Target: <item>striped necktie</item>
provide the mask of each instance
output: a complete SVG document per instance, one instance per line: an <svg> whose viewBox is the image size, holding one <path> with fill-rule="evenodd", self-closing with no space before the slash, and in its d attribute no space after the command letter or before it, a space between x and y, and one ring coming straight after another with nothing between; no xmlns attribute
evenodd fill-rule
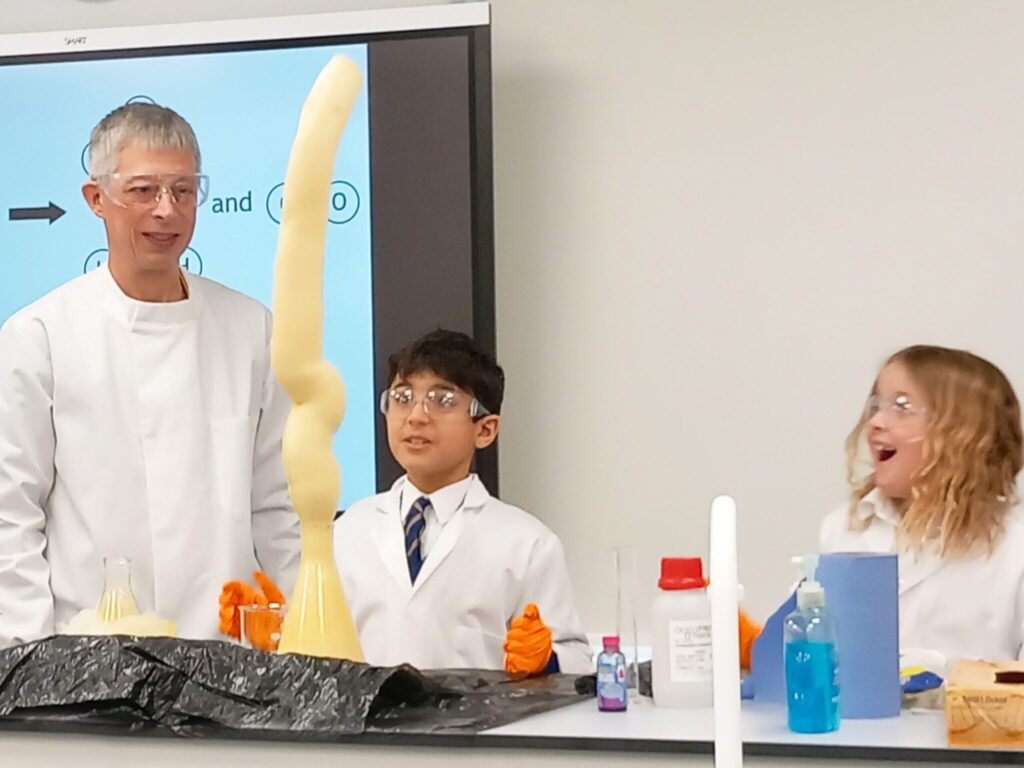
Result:
<svg viewBox="0 0 1024 768"><path fill-rule="evenodd" d="M425 520L425 514L427 510L432 508L428 497L424 496L416 500L410 509L404 524L405 542L405 547L411 582L414 584L422 567L424 558L422 550L422 535L426 525Z"/></svg>

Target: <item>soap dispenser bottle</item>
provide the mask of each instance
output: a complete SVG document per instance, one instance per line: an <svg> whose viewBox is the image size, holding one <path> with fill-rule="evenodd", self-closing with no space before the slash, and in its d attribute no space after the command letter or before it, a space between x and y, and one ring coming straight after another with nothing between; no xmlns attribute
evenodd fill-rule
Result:
<svg viewBox="0 0 1024 768"><path fill-rule="evenodd" d="M784 657L788 722L790 730L800 733L823 733L837 730L840 722L837 648L838 630L836 622L826 608L824 588L815 579L818 563L817 554L793 558L793 562L800 570L803 578L797 589L797 607L784 620Z"/></svg>

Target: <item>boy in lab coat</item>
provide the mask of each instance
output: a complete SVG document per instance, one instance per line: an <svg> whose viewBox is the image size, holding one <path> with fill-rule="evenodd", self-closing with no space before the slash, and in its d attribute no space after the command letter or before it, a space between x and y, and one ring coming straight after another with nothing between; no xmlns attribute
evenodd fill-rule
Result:
<svg viewBox="0 0 1024 768"><path fill-rule="evenodd" d="M475 452L492 444L498 435L505 375L494 359L464 334L438 329L391 356L389 363L389 386L380 399L391 453L406 472L389 490L356 503L335 522L335 551L340 575L367 662L378 665L409 663L420 668L459 668L504 669L514 674L592 671L591 652L575 609L562 547L557 536L531 514L493 497L470 469Z"/></svg>

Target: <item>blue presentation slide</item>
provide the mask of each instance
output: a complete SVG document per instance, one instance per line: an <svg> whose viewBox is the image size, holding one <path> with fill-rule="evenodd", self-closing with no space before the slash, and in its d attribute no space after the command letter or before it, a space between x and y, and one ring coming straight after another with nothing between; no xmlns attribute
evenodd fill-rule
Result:
<svg viewBox="0 0 1024 768"><path fill-rule="evenodd" d="M199 211L195 235L181 265L271 305L273 270L286 165L303 103L320 69L335 53L350 57L364 72L364 85L345 132L334 168L325 272L325 357L338 368L348 387L347 413L333 445L343 472L342 508L376 491L374 421L377 416L374 381L367 47L356 45L27 64L0 67L0 103L3 113L0 164L5 182L0 189L0 257L4 268L0 286L0 320L69 280L106 262L104 226L86 207L79 188L87 176L85 152L92 127L107 113L130 100L149 100L175 109L193 125L202 151L204 172L210 176L210 197Z"/></svg>

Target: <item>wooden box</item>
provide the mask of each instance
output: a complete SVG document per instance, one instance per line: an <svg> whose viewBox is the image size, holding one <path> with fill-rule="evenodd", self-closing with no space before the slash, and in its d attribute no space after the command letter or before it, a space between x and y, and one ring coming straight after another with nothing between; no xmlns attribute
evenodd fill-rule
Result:
<svg viewBox="0 0 1024 768"><path fill-rule="evenodd" d="M949 746L961 748L978 747L1024 749L1024 662L957 661L946 683L946 702L945 707Z"/></svg>

